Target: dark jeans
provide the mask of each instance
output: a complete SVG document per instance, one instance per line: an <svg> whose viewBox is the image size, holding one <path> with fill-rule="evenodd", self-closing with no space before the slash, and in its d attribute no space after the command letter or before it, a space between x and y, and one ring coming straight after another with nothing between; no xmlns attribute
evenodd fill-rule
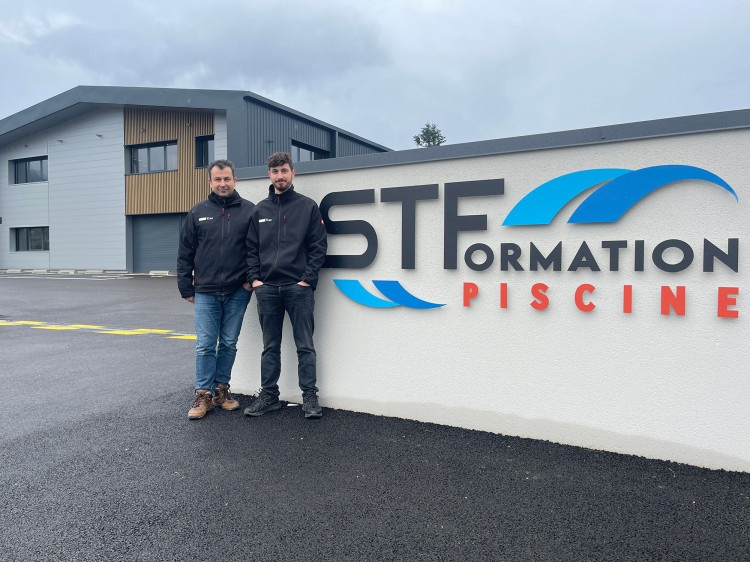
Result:
<svg viewBox="0 0 750 562"><path fill-rule="evenodd" d="M285 313L289 315L297 351L299 388L304 392L311 390L317 392L316 381L316 354L313 343L314 321L314 290L310 287L297 284L281 286L272 286L264 284L255 288L259 319L263 336L263 350L261 358L261 391L279 396L278 381L281 370L281 350L282 332Z"/></svg>

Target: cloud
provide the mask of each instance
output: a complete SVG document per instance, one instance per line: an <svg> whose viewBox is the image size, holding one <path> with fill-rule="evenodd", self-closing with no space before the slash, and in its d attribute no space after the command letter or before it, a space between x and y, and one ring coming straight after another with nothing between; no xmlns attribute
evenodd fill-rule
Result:
<svg viewBox="0 0 750 562"><path fill-rule="evenodd" d="M32 13L26 9L19 17L0 20L0 42L9 44L32 45L36 40L56 31L77 25L78 19L72 15L67 13L54 11L41 15Z"/></svg>
<svg viewBox="0 0 750 562"><path fill-rule="evenodd" d="M154 4L137 2L112 15L110 6L95 9L76 29L63 28L36 38L28 52L38 55L53 52L60 58L73 59L87 67L104 69L115 78L129 83L174 84L187 75L193 83L202 75L207 88L232 89L243 78L252 78L263 84L318 82L337 72L345 72L354 65L368 65L383 55L364 21L346 13L329 13L315 9L293 12L288 16L281 16L277 6L266 3L240 4L231 8L224 3L215 4L208 11L203 4L170 2ZM101 25L103 15L106 11L109 21L106 27Z"/></svg>
<svg viewBox="0 0 750 562"><path fill-rule="evenodd" d="M0 94L0 114L7 115L80 84L250 90L393 148L413 148L412 138L426 121L435 122L451 143L715 111L745 108L750 97L749 36L744 28L750 17L750 4L743 1L717 0L709 4L695 0L649 2L565 1L439 1L352 3L340 0L257 2L138 1L111 3L71 0L64 4L39 0L32 10L22 8L14 23L0 22L0 61L15 83Z"/></svg>

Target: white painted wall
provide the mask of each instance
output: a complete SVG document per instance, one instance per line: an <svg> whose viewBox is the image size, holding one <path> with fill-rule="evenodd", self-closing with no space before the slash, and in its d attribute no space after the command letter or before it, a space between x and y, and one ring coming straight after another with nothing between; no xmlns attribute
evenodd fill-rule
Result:
<svg viewBox="0 0 750 562"><path fill-rule="evenodd" d="M717 468L750 472L750 387L748 310L745 299L750 241L750 130L735 130L436 162L296 176L295 188L319 202L328 192L376 188L376 204L332 208L331 220L363 219L374 225L380 243L375 263L363 270L323 270L316 296L316 338L321 403L325 406L421 420ZM727 181L739 195L739 204L726 190L704 181L679 182L652 193L613 224L575 225L565 222L585 196L576 197L548 226L504 227L500 225L512 207L532 189L559 175L585 169L618 167L634 169L663 164L682 164L705 168ZM504 178L505 195L461 200L459 214L487 214L488 231L460 233L458 270L443 270L444 182ZM332 283L333 278L359 279L377 295L371 279L396 279L419 298L447 305L433 310L366 308L346 298ZM440 200L418 202L416 270L400 270L401 204L380 202L380 188L439 183ZM697 253L693 265L682 273L664 273L648 259L643 273L632 270L633 240L646 240L647 256L658 242L674 238L688 241ZM500 242L516 242L527 252L530 240L547 252L563 240L563 271L500 271ZM261 342L254 302L246 318L232 381L235 391L250 392L258 389ZM740 238L740 273L718 264L714 274L701 271L704 237L725 248L727 238ZM280 385L283 399L299 401L293 339L286 325ZM660 286L686 286L688 311L684 317L660 315ZM487 243L495 252L495 265L480 273L467 268L463 251L475 242ZM603 271L564 271L583 240L588 242ZM737 319L717 318L717 287L739 287ZM362 236L329 236L329 254L361 253L365 246ZM573 292L582 282L596 285L594 312L582 312L574 305ZM609 254L600 247L603 240L629 240L629 248L621 253L621 271L609 272ZM530 287L539 281L548 284L549 308L540 312L531 307ZM237 185L243 196L255 201L266 195L267 180L248 180ZM467 309L462 304L463 283L476 282L480 292ZM633 285L633 313L622 313L622 285ZM508 309L499 308L499 283L508 283Z"/></svg>
<svg viewBox="0 0 750 562"><path fill-rule="evenodd" d="M0 227L0 268L89 269L126 269L123 110L108 108L97 110L12 144L0 150L0 207L3 223ZM48 182L22 185L8 185L8 166L11 159L48 155ZM19 226L50 226L50 252L10 252L9 229Z"/></svg>

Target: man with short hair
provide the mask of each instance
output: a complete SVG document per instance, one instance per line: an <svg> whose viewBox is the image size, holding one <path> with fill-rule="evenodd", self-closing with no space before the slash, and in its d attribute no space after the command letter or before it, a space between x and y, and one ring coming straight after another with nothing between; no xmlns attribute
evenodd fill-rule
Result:
<svg viewBox="0 0 750 562"><path fill-rule="evenodd" d="M285 313L289 315L298 356L298 380L303 399L302 407L305 418L319 418L323 415L317 399L316 353L313 342L314 320L314 291L317 285L319 271L324 262L327 248L327 233L317 204L311 199L296 192L292 183L295 174L290 154L277 152L271 155L267 161L271 182L268 198L261 201L254 207L248 234L248 279L256 295L259 319L263 336L263 350L261 358L261 390L258 396L243 413L249 416L259 416L267 412L280 408L278 381L281 370L281 341Z"/></svg>
<svg viewBox="0 0 750 562"><path fill-rule="evenodd" d="M216 160L209 165L209 182L211 189L209 197L192 208L185 219L181 232L177 264L177 281L181 296L194 305L196 340L195 374L196 378L195 399L188 413L189 419L201 419L216 405L226 410L239 409L239 402L232 398L229 389L231 371L236 355L236 346L245 312L252 294L247 278L247 236L253 204L235 192L236 180L233 163L228 160Z"/></svg>

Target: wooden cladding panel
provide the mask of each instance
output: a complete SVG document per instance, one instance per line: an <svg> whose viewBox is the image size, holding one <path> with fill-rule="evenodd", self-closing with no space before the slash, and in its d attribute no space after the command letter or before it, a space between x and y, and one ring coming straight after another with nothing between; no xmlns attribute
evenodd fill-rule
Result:
<svg viewBox="0 0 750 562"><path fill-rule="evenodd" d="M125 146L177 140L178 149L178 170L174 171L129 175L125 177L126 197L126 214L144 214L181 213L189 211L193 205L207 197L210 191L208 183L208 174L205 168L195 169L196 152L195 137L214 134L213 111L125 108Z"/></svg>

